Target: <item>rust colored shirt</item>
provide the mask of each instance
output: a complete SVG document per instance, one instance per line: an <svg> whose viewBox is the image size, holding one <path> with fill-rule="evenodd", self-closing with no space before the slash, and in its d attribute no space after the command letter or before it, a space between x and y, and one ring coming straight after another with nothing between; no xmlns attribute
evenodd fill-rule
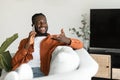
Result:
<svg viewBox="0 0 120 80"><path fill-rule="evenodd" d="M71 40L71 44L69 45L62 42L60 42L56 40L51 39L51 37L49 34L46 38L41 41L40 48L40 54L41 66L40 68L42 72L46 75L48 75L50 66L50 62L53 50L58 46L61 45L71 46L73 49L79 49L83 47L83 46L82 42L77 39L74 39L70 38ZM18 50L12 60L12 68L13 66L12 70L14 70L20 66L21 64L26 63L32 59L33 59L32 53L34 50L34 49L33 45L30 46L28 50L23 47L26 45L26 44L28 40L28 38L24 39L20 42L18 49Z"/></svg>

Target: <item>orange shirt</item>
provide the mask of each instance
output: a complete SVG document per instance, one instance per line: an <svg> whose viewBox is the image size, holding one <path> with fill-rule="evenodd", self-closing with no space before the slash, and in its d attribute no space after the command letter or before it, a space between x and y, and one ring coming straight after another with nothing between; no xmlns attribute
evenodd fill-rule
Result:
<svg viewBox="0 0 120 80"><path fill-rule="evenodd" d="M71 43L72 44L68 45L62 42L60 42L56 40L51 39L51 37L49 34L46 38L41 41L40 46L40 54L41 66L40 68L42 72L46 75L48 75L50 66L50 62L53 50L58 46L61 45L71 46L73 49L79 49L83 47L83 46L82 42L77 39L72 39L71 37ZM18 50L12 60L12 68L13 66L12 70L14 70L20 66L21 64L26 63L32 59L33 59L32 53L34 50L33 45L31 45L27 51L24 47L26 44L28 40L28 38L24 39L20 42L19 48L18 46Z"/></svg>

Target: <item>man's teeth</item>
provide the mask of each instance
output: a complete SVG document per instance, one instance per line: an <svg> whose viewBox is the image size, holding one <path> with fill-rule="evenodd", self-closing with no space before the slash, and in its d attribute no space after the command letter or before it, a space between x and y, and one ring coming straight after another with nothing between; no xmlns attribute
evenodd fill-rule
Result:
<svg viewBox="0 0 120 80"><path fill-rule="evenodd" d="M45 30L45 28L40 28L41 30Z"/></svg>

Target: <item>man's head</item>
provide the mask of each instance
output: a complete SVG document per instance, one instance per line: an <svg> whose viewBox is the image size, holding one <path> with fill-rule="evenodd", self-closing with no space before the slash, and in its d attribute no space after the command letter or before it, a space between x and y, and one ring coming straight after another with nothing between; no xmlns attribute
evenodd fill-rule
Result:
<svg viewBox="0 0 120 80"><path fill-rule="evenodd" d="M46 16L45 15L41 13L36 13L38 14L34 14L32 17L32 27L34 27L36 32L38 33L36 34L42 36L43 35L47 35L48 26Z"/></svg>

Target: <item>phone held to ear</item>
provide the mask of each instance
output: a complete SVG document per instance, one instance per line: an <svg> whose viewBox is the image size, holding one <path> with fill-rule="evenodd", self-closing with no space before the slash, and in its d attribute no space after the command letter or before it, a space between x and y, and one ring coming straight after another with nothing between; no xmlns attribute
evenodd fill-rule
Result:
<svg viewBox="0 0 120 80"><path fill-rule="evenodd" d="M33 31L35 31L35 27L33 25L32 30Z"/></svg>

